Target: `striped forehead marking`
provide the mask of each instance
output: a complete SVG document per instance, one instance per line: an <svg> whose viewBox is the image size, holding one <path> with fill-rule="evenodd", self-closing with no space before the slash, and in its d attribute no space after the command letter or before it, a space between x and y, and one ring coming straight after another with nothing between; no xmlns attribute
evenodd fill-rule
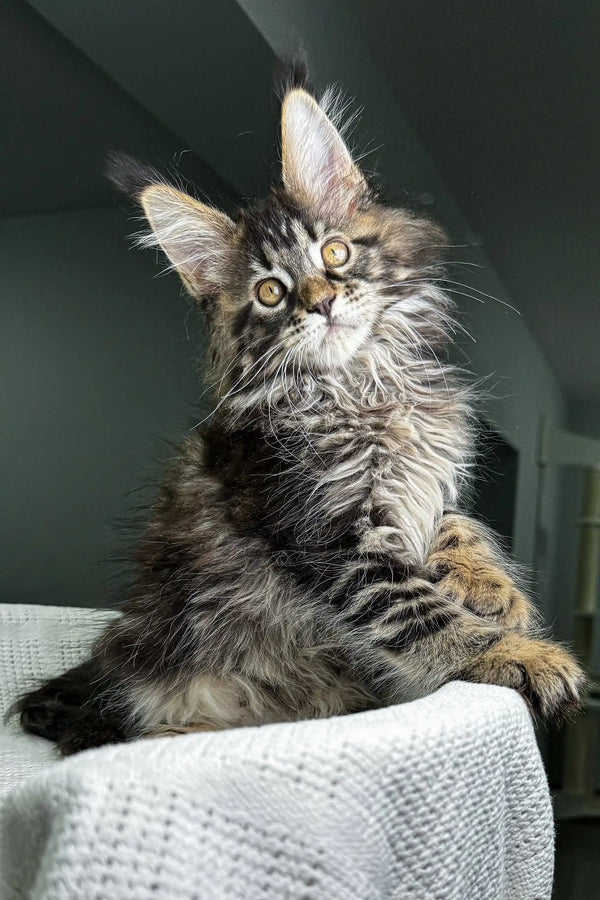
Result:
<svg viewBox="0 0 600 900"><path fill-rule="evenodd" d="M289 210L280 204L265 206L249 213L246 219L247 234L250 242L258 250L267 254L269 247L277 253L293 244L304 246L318 239L318 234L314 225L297 210Z"/></svg>

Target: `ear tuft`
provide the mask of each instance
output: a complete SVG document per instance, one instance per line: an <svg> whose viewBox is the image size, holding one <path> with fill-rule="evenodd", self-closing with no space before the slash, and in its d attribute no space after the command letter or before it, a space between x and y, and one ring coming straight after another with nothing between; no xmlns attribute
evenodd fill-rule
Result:
<svg viewBox="0 0 600 900"><path fill-rule="evenodd" d="M104 171L105 175L118 191L137 201L143 190L154 183L166 183L165 178L154 168L131 155L122 152L110 151L107 156Z"/></svg>
<svg viewBox="0 0 600 900"><path fill-rule="evenodd" d="M172 185L159 171L127 154L111 152L108 157L105 170L107 176L118 189L130 197L141 206L151 229L150 233L142 235L137 241L141 246L161 248L192 295L199 297L215 293L221 287L224 269L230 257L235 225L227 215L198 201Z"/></svg>
<svg viewBox="0 0 600 900"><path fill-rule="evenodd" d="M302 88L312 93L312 90L309 81L308 64L304 51L300 50L291 57L286 57L278 58L275 67L274 76L275 92L281 102L288 92L296 88Z"/></svg>
<svg viewBox="0 0 600 900"><path fill-rule="evenodd" d="M338 130L314 98L302 88L293 88L284 98L282 109L282 174L285 187L301 204L316 207L319 212L329 213L348 214L369 191L364 177L353 161L351 155Z"/></svg>

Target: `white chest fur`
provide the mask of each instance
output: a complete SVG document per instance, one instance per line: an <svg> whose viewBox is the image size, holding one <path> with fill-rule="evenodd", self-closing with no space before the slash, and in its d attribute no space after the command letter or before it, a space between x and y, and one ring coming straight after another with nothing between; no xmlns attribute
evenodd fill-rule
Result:
<svg viewBox="0 0 600 900"><path fill-rule="evenodd" d="M403 563L418 564L423 561L445 506L456 499L457 470L464 448L454 432L452 417L429 416L416 409L402 410L396 405L369 411L361 410L350 414L338 410L306 420L301 434L289 443L289 463L276 490L283 527L292 527L299 542L304 545L319 545L345 535L351 529L358 540L360 551L384 553Z"/></svg>

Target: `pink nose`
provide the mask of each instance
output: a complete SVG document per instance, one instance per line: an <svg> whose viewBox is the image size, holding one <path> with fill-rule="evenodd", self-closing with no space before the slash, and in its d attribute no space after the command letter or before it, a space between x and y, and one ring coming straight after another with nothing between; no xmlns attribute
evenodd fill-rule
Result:
<svg viewBox="0 0 600 900"><path fill-rule="evenodd" d="M315 306L313 308L310 312L318 312L328 318L331 318L331 309L336 295L332 293L330 296L325 297Z"/></svg>

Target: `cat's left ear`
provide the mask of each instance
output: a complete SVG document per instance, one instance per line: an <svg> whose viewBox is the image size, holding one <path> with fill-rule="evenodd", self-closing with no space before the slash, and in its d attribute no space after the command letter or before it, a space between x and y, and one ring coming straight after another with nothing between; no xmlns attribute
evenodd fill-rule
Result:
<svg viewBox="0 0 600 900"><path fill-rule="evenodd" d="M282 175L285 188L297 201L324 214L351 214L368 195L368 187L364 177L353 161L350 153L337 129L320 106L309 93L299 87L288 92L284 99L282 109Z"/></svg>

